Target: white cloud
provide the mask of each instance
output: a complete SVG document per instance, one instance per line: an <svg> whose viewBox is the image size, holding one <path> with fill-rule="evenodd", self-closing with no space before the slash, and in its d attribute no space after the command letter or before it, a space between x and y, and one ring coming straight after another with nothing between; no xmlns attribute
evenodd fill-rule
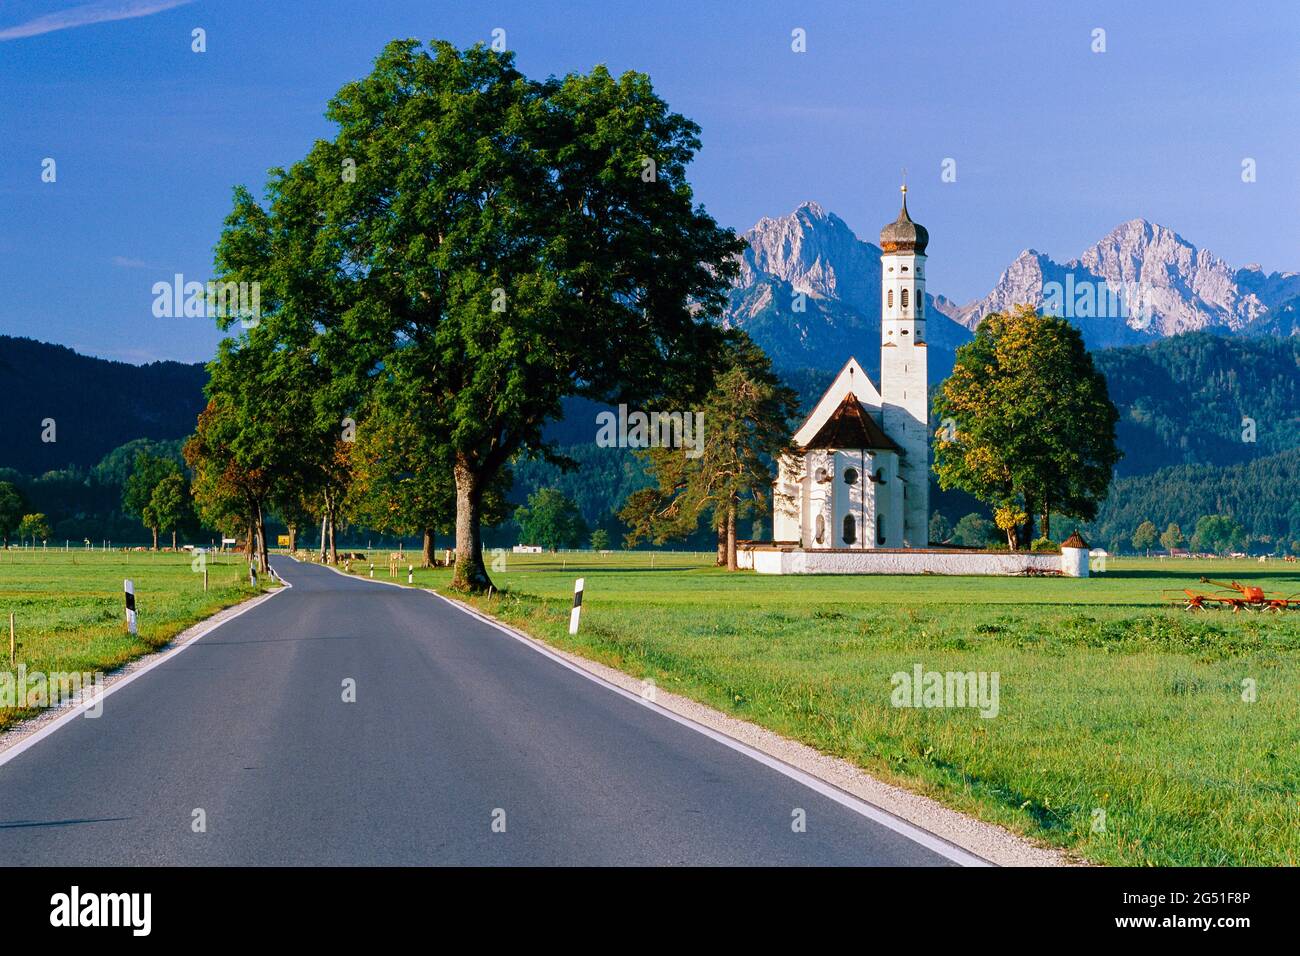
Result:
<svg viewBox="0 0 1300 956"><path fill-rule="evenodd" d="M143 260L124 256L117 255L112 257L112 264L117 267L124 268L143 268L149 264Z"/></svg>
<svg viewBox="0 0 1300 956"><path fill-rule="evenodd" d="M30 37L60 30L113 21L143 17L188 4L193 0L110 0L100 0L42 16L14 26L0 29L0 41L5 41Z"/></svg>

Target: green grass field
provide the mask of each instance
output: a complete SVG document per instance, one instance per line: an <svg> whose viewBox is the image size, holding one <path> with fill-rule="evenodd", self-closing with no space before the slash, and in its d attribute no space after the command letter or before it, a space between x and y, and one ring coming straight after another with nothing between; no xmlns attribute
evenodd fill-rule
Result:
<svg viewBox="0 0 1300 956"><path fill-rule="evenodd" d="M191 556L178 554L115 551L0 551L0 673L12 671L25 662L27 672L107 672L168 643L181 630L223 608L239 602L254 594L247 580L247 565L240 556L208 557L209 589L205 594L202 575L191 568ZM124 615L123 579L132 578L136 594L138 636L127 634ZM33 713L33 709L0 706L0 730ZM8 613L13 612L16 626L16 656L14 669L9 668Z"/></svg>
<svg viewBox="0 0 1300 956"><path fill-rule="evenodd" d="M506 592L476 605L542 639L790 736L945 803L1103 864L1251 865L1300 863L1300 614L1189 613L1166 605L1162 589L1196 585L1199 575L1252 582L1288 594L1300 592L1300 569L1276 562L1119 560L1097 578L772 577L716 570L704 555L637 554L508 556L492 577ZM919 664L927 671L997 672L1001 700L997 717L983 718L973 709L893 708L891 675ZM566 632L574 577L586 577L581 632L571 639ZM446 588L448 570L416 571L416 585ZM387 555L381 555L375 577L387 579ZM1245 681L1254 681L1256 700L1244 701Z"/></svg>

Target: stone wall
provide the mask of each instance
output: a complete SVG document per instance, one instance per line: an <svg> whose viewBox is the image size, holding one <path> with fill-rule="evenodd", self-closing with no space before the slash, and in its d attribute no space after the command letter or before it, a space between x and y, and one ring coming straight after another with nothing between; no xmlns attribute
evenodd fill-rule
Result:
<svg viewBox="0 0 1300 956"><path fill-rule="evenodd" d="M752 569L761 574L921 574L956 575L1017 575L1026 571L1061 572L1071 576L1087 576L1087 560L1080 561L1072 554L990 551L927 549L861 549L813 550L771 545L751 545L738 549L738 563L743 568Z"/></svg>

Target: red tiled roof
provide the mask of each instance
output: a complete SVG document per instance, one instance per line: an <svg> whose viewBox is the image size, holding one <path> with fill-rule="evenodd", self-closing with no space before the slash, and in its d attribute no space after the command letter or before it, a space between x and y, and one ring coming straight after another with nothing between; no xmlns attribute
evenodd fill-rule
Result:
<svg viewBox="0 0 1300 956"><path fill-rule="evenodd" d="M819 449L864 449L901 451L898 445L888 437L853 393L849 392L816 434L804 447Z"/></svg>

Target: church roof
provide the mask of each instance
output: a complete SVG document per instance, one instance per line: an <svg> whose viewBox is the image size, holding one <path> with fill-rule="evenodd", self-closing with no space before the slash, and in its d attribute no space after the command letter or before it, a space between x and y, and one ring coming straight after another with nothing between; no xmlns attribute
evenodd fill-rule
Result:
<svg viewBox="0 0 1300 956"><path fill-rule="evenodd" d="M924 255L928 244L928 231L922 226L912 221L906 207L906 187L904 187L902 206L897 219L883 228L880 235L881 250L886 253L899 252L911 252Z"/></svg>
<svg viewBox="0 0 1300 956"><path fill-rule="evenodd" d="M804 447L820 449L867 449L900 451L899 446L888 437L853 393L849 392L844 397L840 404L813 437Z"/></svg>

